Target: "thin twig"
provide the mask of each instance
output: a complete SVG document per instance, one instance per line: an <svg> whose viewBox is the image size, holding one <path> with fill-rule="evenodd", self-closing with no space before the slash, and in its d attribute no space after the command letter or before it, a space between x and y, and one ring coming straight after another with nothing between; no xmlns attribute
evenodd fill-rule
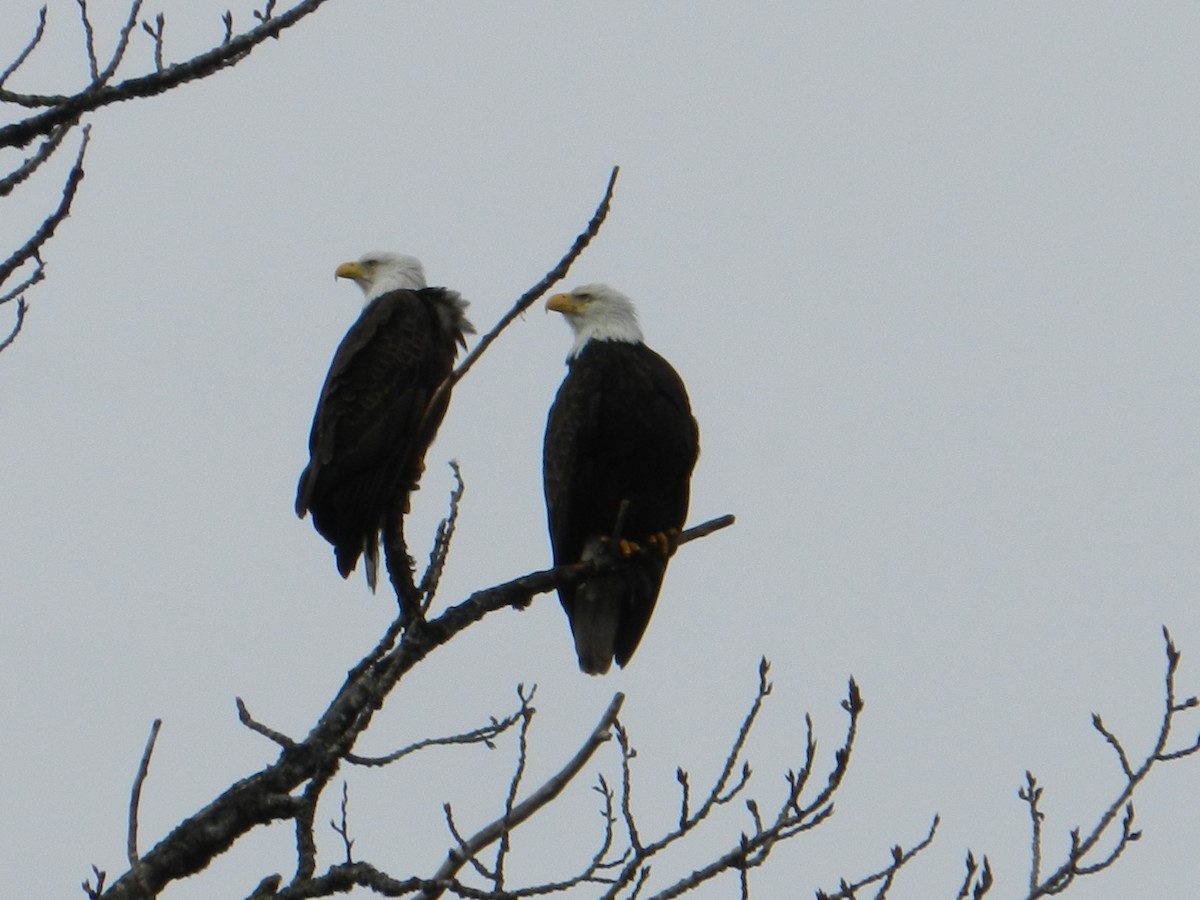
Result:
<svg viewBox="0 0 1200 900"><path fill-rule="evenodd" d="M155 72L162 73L164 66L163 59L165 28L165 16L160 12L156 17L154 26L144 19L142 23L143 30L150 36L154 43L154 52Z"/></svg>
<svg viewBox="0 0 1200 900"><path fill-rule="evenodd" d="M0 352L2 352L10 346L19 334L22 329L27 309L27 304L24 298L22 297L17 299L16 315L14 324L10 332L7 337L0 341Z"/></svg>
<svg viewBox="0 0 1200 900"><path fill-rule="evenodd" d="M59 205L42 223L30 238L0 265L0 284L4 283L12 274L18 268L31 258L35 258L43 244L51 238L56 228L68 214L78 186L84 175L83 162L90 135L89 127L85 126L76 160L66 179Z"/></svg>
<svg viewBox="0 0 1200 900"><path fill-rule="evenodd" d="M0 74L0 90L1 92L8 78L14 74L27 59L43 38L47 19L47 6L42 6L39 12L39 21L32 38L11 64ZM0 100L7 100L4 94L0 93Z"/></svg>
<svg viewBox="0 0 1200 900"><path fill-rule="evenodd" d="M349 753L345 757L346 761L352 764L367 767L379 767L387 765L415 752L429 747L481 743L490 748L494 747L493 740L506 731L523 718L524 712L518 712L502 720L493 719L490 724L471 731L446 737L423 739L385 756L377 757L370 757Z"/></svg>
<svg viewBox="0 0 1200 900"><path fill-rule="evenodd" d="M968 851L965 860L966 873L961 888L956 896L956 900L980 900L991 887L993 879L988 858L984 855L981 866L976 860L972 852Z"/></svg>
<svg viewBox="0 0 1200 900"><path fill-rule="evenodd" d="M528 762L528 734L535 712L531 704L537 689L536 684L526 694L522 685L518 685L517 691L521 704L521 726L518 733L517 761L505 800L504 820L509 820L512 815L517 796ZM497 845L496 861L493 867L493 882L495 891L500 892L504 890L504 861L510 847L511 839L511 830L503 830Z"/></svg>
<svg viewBox="0 0 1200 900"><path fill-rule="evenodd" d="M419 585L422 612L426 614L435 596L445 565L456 528L461 501L465 491L465 485L458 460L451 460L449 464L454 476L456 485L450 496L448 515L439 523L430 555L430 559Z"/></svg>
<svg viewBox="0 0 1200 900"><path fill-rule="evenodd" d="M43 141L34 154L24 160L22 164L2 179L0 179L0 197L7 196L15 188L31 176L53 155L73 126L73 123L56 129Z"/></svg>
<svg viewBox="0 0 1200 900"><path fill-rule="evenodd" d="M345 852L345 862L349 864L353 863L352 852L354 841L349 837L348 828L348 783L343 780L342 795L340 806L340 824L334 820L330 821L331 828L341 837Z"/></svg>
<svg viewBox="0 0 1200 900"><path fill-rule="evenodd" d="M522 802L513 807L510 813L486 826L459 847L450 851L445 862L430 880L439 887L425 889L419 896L421 900L434 900L444 892L443 886L458 872L466 861L477 856L479 852L500 838L502 834L515 829L557 796L584 766L599 747L610 739L610 733L624 698L623 694L617 692L595 728L582 747L562 769Z"/></svg>
<svg viewBox="0 0 1200 900"><path fill-rule="evenodd" d="M632 853L636 858L644 858L645 852L632 810L632 771L630 763L636 756L636 751L632 746L627 731L617 720L613 728L621 751L622 773L621 815L624 822ZM632 868L627 869L632 872Z"/></svg>
<svg viewBox="0 0 1200 900"><path fill-rule="evenodd" d="M152 725L132 788L129 808L126 852L131 871L137 874L140 870L138 846L138 819L142 789L148 775L151 758L162 723L162 719L155 719Z"/></svg>
<svg viewBox="0 0 1200 900"><path fill-rule="evenodd" d="M98 83L100 79L98 62L95 50L95 35L88 14L86 0L76 0L79 8L81 21L84 32L86 49L91 80L93 84Z"/></svg>
<svg viewBox="0 0 1200 900"><path fill-rule="evenodd" d="M1030 771L1026 771L1027 782L1025 787L1018 790L1018 796L1028 805L1031 823L1031 867L1029 885L1031 893L1036 891L1040 875L1042 838L1041 831L1044 815L1039 808L1039 804L1043 791Z"/></svg>
<svg viewBox="0 0 1200 900"><path fill-rule="evenodd" d="M103 891L107 873L99 869L93 864L91 868L96 881L95 885L91 884L91 879L85 879L81 886L87 896L92 900L97 900L101 895Z"/></svg>
<svg viewBox="0 0 1200 900"><path fill-rule="evenodd" d="M242 698L236 696L235 701L238 712L239 721L249 729L262 735L282 747L287 748L293 747L297 744L295 740L256 721L251 715Z"/></svg>
<svg viewBox="0 0 1200 900"><path fill-rule="evenodd" d="M132 33L136 26L143 0L133 0L128 16L119 33L117 42L113 54L104 70L93 77L93 84L88 90L95 90L108 83L116 71L124 57Z"/></svg>
<svg viewBox="0 0 1200 900"><path fill-rule="evenodd" d="M1093 713L1092 722L1095 729L1104 737L1106 741L1115 751L1123 773L1127 778L1132 778L1134 774L1131 768L1129 760L1123 747L1113 733L1106 729L1099 714Z"/></svg>
<svg viewBox="0 0 1200 900"><path fill-rule="evenodd" d="M614 166L612 170L602 199L585 229L579 234L571 247L553 268L535 285L523 294L489 331L482 337L464 359L438 387L426 407L427 411L439 409L445 397L475 364L508 325L527 310L554 284L564 278L570 268L598 233L609 212L620 166ZM424 421L421 428L428 427Z"/></svg>
<svg viewBox="0 0 1200 900"><path fill-rule="evenodd" d="M893 884L898 872L917 855L931 845L935 837L941 818L935 815L926 836L906 851L899 844L893 847L891 853L892 859L891 863L879 871L853 882L842 881L838 893L831 894L819 890L816 895L819 900L854 900L856 893L864 888L874 884L880 884L878 898L882 898Z"/></svg>

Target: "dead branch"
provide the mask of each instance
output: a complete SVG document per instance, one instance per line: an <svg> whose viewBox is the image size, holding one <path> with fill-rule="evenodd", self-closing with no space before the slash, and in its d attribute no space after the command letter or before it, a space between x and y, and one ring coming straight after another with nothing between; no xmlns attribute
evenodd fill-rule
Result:
<svg viewBox="0 0 1200 900"><path fill-rule="evenodd" d="M8 335L2 340L0 340L0 351L2 351L12 344L22 329L27 308L27 304L23 297L17 300L16 314L14 324Z"/></svg>
<svg viewBox="0 0 1200 900"><path fill-rule="evenodd" d="M89 53L89 64L93 74L90 83L72 95L54 95L17 94L6 90L0 92L0 101L33 107L45 107L42 111L0 128L0 147L23 147L39 136L48 135L56 128L73 123L86 114L116 102L149 97L166 92L189 82L204 78L240 62L268 38L278 37L280 33L314 12L328 0L303 0L282 14L261 17L258 25L235 37L229 37L218 46L185 61L164 66L151 73L128 78L115 84L108 84L124 57L130 33L136 26L142 0L135 0L112 57L102 71L95 60L94 46ZM29 55L40 39L40 32L10 68L13 72Z"/></svg>
<svg viewBox="0 0 1200 900"><path fill-rule="evenodd" d="M418 430L426 430L434 425L430 414L443 407L447 395L464 377L511 322L527 310L554 284L565 276L570 268L599 232L609 212L620 166L613 166L603 197L584 230L579 234L566 254L544 275L540 281L522 295L513 305L479 341L463 360L438 387L427 404L425 416Z"/></svg>
<svg viewBox="0 0 1200 900"><path fill-rule="evenodd" d="M562 769L522 802L511 807L504 816L484 827L460 847L456 847L449 852L445 862L429 881L419 896L420 900L434 900L442 895L447 884L468 860L476 858L479 852L519 826L560 794L563 789L578 773L601 745L610 739L610 733L625 696L617 692L591 734L580 749Z"/></svg>
<svg viewBox="0 0 1200 900"><path fill-rule="evenodd" d="M722 768L702 802L694 811L689 811L689 777L680 767L675 776L685 790L678 826L653 841L644 841L639 832L632 807L631 761L637 756L622 728L615 728L622 753L622 783L621 812L630 849L602 898L611 900L629 890L640 893L654 858L688 836L711 818L716 808L729 803L747 789L752 775L749 765L742 761L747 739L772 688L767 678L769 664L765 659L760 662L758 691L733 741ZM769 823L763 821L756 800L746 801L754 826L751 832L741 834L732 848L704 866L654 894L652 900L666 900L689 892L725 872L736 871L743 896L748 896L748 870L763 864L776 844L818 826L832 815L832 796L840 786L847 769L863 704L856 684L851 680L847 698L842 704L850 719L843 745L834 753L834 763L824 787L808 802L800 802L806 777L788 776L789 790L780 805L780 813ZM890 868L898 869L930 843L932 836L905 853ZM811 769L814 744L809 720L805 770ZM881 875L871 876L862 883L889 877L887 868Z"/></svg>
<svg viewBox="0 0 1200 900"><path fill-rule="evenodd" d="M1080 877L1097 874L1113 865L1130 844L1140 840L1141 832L1134 829L1133 795L1157 763L1170 761L1189 756L1200 750L1200 739L1179 750L1166 750L1176 715L1197 707L1197 698L1189 697L1181 701L1176 698L1175 679L1181 656L1167 629L1163 628L1167 664L1164 682L1164 709L1159 731L1153 748L1135 769L1122 743L1104 724L1099 715L1093 714L1092 725L1116 753L1124 783L1121 790L1085 837L1078 827L1070 832L1070 847L1065 861L1044 878L1039 877L1042 854L1042 824L1045 818L1038 805L1043 791L1031 773L1026 773L1027 783L1017 793L1029 808L1031 823L1031 866L1028 900L1060 893ZM1122 818L1110 850L1094 862L1085 862L1108 834L1119 814Z"/></svg>
<svg viewBox="0 0 1200 900"><path fill-rule="evenodd" d="M167 883L199 871L253 827L282 819L298 819L310 806L307 797L294 797L292 792L305 783L327 780L404 674L463 629L501 608L527 605L535 595L553 590L561 581L595 576L611 568L614 572L628 561L615 560L602 564L583 563L534 573L476 593L434 619L413 624L394 647L383 640L352 672L317 724L304 739L283 747L278 761L234 784L202 810L181 823L141 859L140 874L151 891L160 891ZM139 898L141 886L127 872L102 895L107 898ZM540 792L514 808L512 816L502 820L514 827L548 799ZM723 517L684 532L679 539L681 545L732 523L732 517ZM483 840L486 830L471 840Z"/></svg>
<svg viewBox="0 0 1200 900"><path fill-rule="evenodd" d="M446 517L442 519L437 528L433 547L431 549L429 562L419 584L419 589L422 595L421 604L422 616L427 612L436 594L449 552L456 526L462 498L465 492L465 485L459 463L452 459L449 464L455 478L456 488L450 493L449 511Z"/></svg>
<svg viewBox="0 0 1200 900"><path fill-rule="evenodd" d="M340 822L330 820L330 826L341 839L344 847L346 864L353 864L352 852L354 841L349 837L348 816L348 783L343 780L340 808Z"/></svg>
<svg viewBox="0 0 1200 900"><path fill-rule="evenodd" d="M254 11L259 24L234 37L232 16L228 11L223 18L225 33L222 44L183 62L167 65L164 61L165 16L157 14L154 26L143 20L142 27L153 43L154 72L112 83L127 56L131 37L137 25L144 0L131 0L127 17L117 33L115 45L107 61L102 64L87 0L76 0L87 68L86 84L69 94L44 94L12 91L5 86L41 45L47 29L47 8L41 8L32 37L0 74L0 104L35 112L0 126L0 148L21 148L40 138L38 149L0 180L0 199L10 194L14 188L31 177L59 148L66 136L78 126L85 115L113 103L152 96L209 76L246 58L258 45L316 11L327 0L303 0L281 15L274 15L274 2L269 2L262 12ZM57 226L68 215L83 171L82 164L89 136L86 126L80 152L63 188L61 202L30 238L0 265L0 291L18 268L34 257L51 238ZM14 327L0 345L0 351L10 345L20 332L27 307L21 302Z"/></svg>
<svg viewBox="0 0 1200 900"><path fill-rule="evenodd" d="M235 697L235 702L238 713L239 721L249 729L265 737L284 748L295 746L296 742L291 738L260 723L253 718L241 697Z"/></svg>
<svg viewBox="0 0 1200 900"><path fill-rule="evenodd" d="M463 745L482 743L490 749L494 749L494 740L524 718L525 714L523 710L501 720L492 719L490 724L468 732L444 737L423 739L385 756L377 757L368 757L348 752L345 758L348 763L365 767L383 767L420 750L436 746Z"/></svg>
<svg viewBox="0 0 1200 900"><path fill-rule="evenodd" d="M986 856L983 857L982 864L977 863L973 854L968 851L965 861L966 874L960 890L956 896L956 900L981 900L992 886L994 881L989 862Z"/></svg>
<svg viewBox="0 0 1200 900"><path fill-rule="evenodd" d="M142 788L148 775L150 761L162 723L162 719L156 719L153 723L133 785L129 807L127 837L127 858L131 871L136 874L139 870L138 843L138 818Z"/></svg>
<svg viewBox="0 0 1200 900"><path fill-rule="evenodd" d="M818 890L816 894L817 900L855 900L858 891L878 884L877 898L882 898L893 885L902 867L910 862L918 854L932 844L940 821L939 817L935 815L930 828L926 836L906 851L898 844L891 849L891 861L887 866L875 873L853 882L842 880L836 893L831 894Z"/></svg>
<svg viewBox="0 0 1200 900"><path fill-rule="evenodd" d="M521 701L521 726L518 732L517 760L505 801L504 821L511 821L517 796L521 785L528 761L528 741L529 731L535 711L531 704L537 688L535 684L526 695L522 685L518 685L518 695ZM501 834L497 846L496 860L493 866L493 883L495 891L500 892L504 891L504 862L511 843L511 829L504 829Z"/></svg>
<svg viewBox="0 0 1200 900"><path fill-rule="evenodd" d="M41 41L44 36L47 18L47 9L44 5L39 12L39 22L31 39L10 65L0 72L0 92L8 78L14 74L29 57ZM5 99L3 94L0 94L0 100Z"/></svg>
<svg viewBox="0 0 1200 900"><path fill-rule="evenodd" d="M70 126L62 126L55 130L41 142L37 150L8 175L0 180L0 198L8 195L18 186L34 174L58 149L64 139L71 130Z"/></svg>
<svg viewBox="0 0 1200 900"><path fill-rule="evenodd" d="M83 136L76 160L66 179L58 207L42 223L27 241L0 264L0 285L4 284L17 269L31 259L37 258L41 247L51 238L56 228L68 214L80 182L84 175L83 162L89 139L89 128L85 126L83 130Z"/></svg>

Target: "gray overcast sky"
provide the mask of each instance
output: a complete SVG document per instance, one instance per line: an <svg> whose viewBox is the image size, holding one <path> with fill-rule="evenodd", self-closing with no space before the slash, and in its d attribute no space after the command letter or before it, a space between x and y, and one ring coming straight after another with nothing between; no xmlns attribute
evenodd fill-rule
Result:
<svg viewBox="0 0 1200 900"><path fill-rule="evenodd" d="M589 217L614 162L623 168L610 221L568 281L608 280L638 302L647 338L686 378L703 434L691 520L736 512L739 525L680 552L645 640L629 670L598 680L579 675L557 600L494 616L428 661L395 695L359 748L376 753L508 712L516 682L539 684L532 779L558 769L619 689L635 744L644 828L668 827L676 811L675 765L709 778L752 695L760 654L771 659L776 690L750 752L754 796L767 806L800 756L804 712L812 712L825 766L845 727L838 704L853 673L868 702L851 774L830 824L776 852L754 896L805 895L885 865L891 843L914 843L941 813L938 841L905 875L895 897L953 897L967 848L993 859L1000 897L1018 896L1028 876L1028 815L1015 793L1030 768L1046 786L1047 863L1061 860L1070 827L1089 825L1120 788L1116 760L1089 724L1097 710L1136 756L1149 748L1160 716L1164 623L1184 650L1180 692L1200 692L1200 403L1200 255L1200 9L1191 3L436 4L337 0L233 70L162 97L96 113L85 182L55 241L21 339L0 357L1 584L0 833L9 896L75 896L90 864L122 872L127 792L152 719L165 721L143 803L143 845L275 754L235 721L235 695L275 728L301 734L388 620L391 603L337 577L328 546L291 512L313 406L333 348L360 308L358 290L331 277L336 264L373 248L419 255L432 281L461 290L486 328L555 262ZM571 339L563 321L538 313L519 320L461 386L433 452L409 534L431 534L452 483L444 460L460 459L468 489L442 603L549 563L540 485L540 435ZM454 750L388 772L349 772L356 852L400 874L433 872L448 846L439 806L449 799L469 827L498 814L513 754ZM1184 897L1200 878L1197 760L1162 768L1136 804L1145 837L1109 872L1071 897ZM600 825L586 779L516 841L513 878L560 876L571 849L583 854ZM291 871L291 833L263 831L171 898L244 897L263 874ZM46 46L13 88L66 91L86 75L74 3L55 0ZM222 4L169 0L167 56L187 56L220 39ZM45 177L5 203L0 239L14 247L56 202L60 183ZM0 62L10 60L32 31L37 3L7 3L0 17ZM707 837L706 849L728 846L749 822L735 811ZM98 33L111 42L125 4L109 3ZM130 62L148 65L150 44L140 32ZM661 877L689 870L699 857L661 864ZM725 880L700 896L732 896Z"/></svg>

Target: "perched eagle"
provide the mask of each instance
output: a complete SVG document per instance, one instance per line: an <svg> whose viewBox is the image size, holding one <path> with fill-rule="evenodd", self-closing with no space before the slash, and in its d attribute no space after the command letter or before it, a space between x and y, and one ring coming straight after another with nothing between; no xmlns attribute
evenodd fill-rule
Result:
<svg viewBox="0 0 1200 900"><path fill-rule="evenodd" d="M652 615L673 545L668 537L683 527L688 509L690 477L698 455L698 429L682 379L665 359L645 345L631 300L610 287L593 283L550 298L545 308L564 314L576 337L567 361L569 369L549 412L544 443L544 489L555 565L599 558L614 552L612 538L639 544L658 542L659 553L640 558L620 572L558 590L571 626L580 668L591 675L607 673L613 660L623 667L633 655Z"/></svg>
<svg viewBox="0 0 1200 900"><path fill-rule="evenodd" d="M300 518L311 511L316 530L333 545L339 574L347 578L364 555L368 585L375 590L381 531L392 517L407 513L409 493L416 489L426 452L445 413L450 394L443 395L434 409L429 406L434 392L452 370L459 347L474 329L465 316L466 302L458 293L441 287L427 287L422 264L414 257L387 253L372 253L338 267L335 276L355 280L366 295L363 311L338 346L319 398L309 438L310 461L300 476L295 507Z"/></svg>

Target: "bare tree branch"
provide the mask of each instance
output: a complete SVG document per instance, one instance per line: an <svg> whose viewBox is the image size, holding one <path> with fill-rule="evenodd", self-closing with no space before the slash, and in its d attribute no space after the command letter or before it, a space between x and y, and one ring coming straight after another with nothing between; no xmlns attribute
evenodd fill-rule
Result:
<svg viewBox="0 0 1200 900"><path fill-rule="evenodd" d="M42 6L39 12L39 22L31 39L10 65L0 72L0 91L3 91L3 87L8 78L12 76L29 57L43 38L45 30L47 17L47 6ZM5 99L3 94L0 94L0 100Z"/></svg>
<svg viewBox="0 0 1200 900"><path fill-rule="evenodd" d="M434 887L426 887L419 896L421 900L433 900L442 895L445 883L455 876L468 859L474 858L485 848L519 826L561 793L562 789L574 778L601 745L610 739L610 733L625 696L617 692L591 734L580 749L562 769L522 802L512 807L506 815L484 827L465 843L465 847L451 849L445 862L429 881Z"/></svg>
<svg viewBox="0 0 1200 900"><path fill-rule="evenodd" d="M343 780L342 789L342 796L340 806L340 823L331 819L330 826L337 833L342 840L345 853L345 864L353 864L353 858L352 854L354 841L349 837L348 816L348 783Z"/></svg>
<svg viewBox="0 0 1200 900"><path fill-rule="evenodd" d="M296 744L295 740L258 722L253 718L241 697L236 697L235 702L238 712L239 721L249 729L265 737L284 748L292 747Z"/></svg>
<svg viewBox="0 0 1200 900"><path fill-rule="evenodd" d="M890 864L877 872L851 883L844 880L840 884L838 892L831 894L818 890L816 896L818 900L855 900L858 891L875 884L879 884L877 898L883 898L892 886L902 867L908 863L918 854L932 844L940 821L939 817L935 816L926 837L905 851L899 844L892 848Z"/></svg>
<svg viewBox="0 0 1200 900"><path fill-rule="evenodd" d="M81 22L85 39L85 46L89 65L90 75L92 83L100 82L100 74L95 49L95 35L88 14L86 0L77 0ZM135 2L135 6L139 4Z"/></svg>
<svg viewBox="0 0 1200 900"><path fill-rule="evenodd" d="M825 785L812 800L802 804L800 797L805 779L788 775L789 790L774 821L764 822L756 800L745 801L754 825L752 832L741 834L730 850L654 894L652 900L665 900L691 892L702 884L728 871L736 872L742 896L749 896L748 870L762 865L778 843L818 826L832 815L831 798L844 779L857 729L857 719L863 707L857 685L851 680L847 699L842 704L849 715L849 725L843 745L834 753L834 765ZM760 662L758 692L733 741L724 764L702 802L694 811L685 800L677 827L650 842L642 839L633 813L631 763L636 755L624 730L614 725L622 753L622 782L621 813L630 847L602 897L606 900L639 894L645 886L653 859L681 841L709 820L717 808L729 803L747 788L752 774L749 765L741 761L747 738L772 688L767 676L770 667L765 659ZM882 873L863 880L863 884L895 877L893 873L932 841L932 835L908 852L900 851L900 859ZM690 779L682 769L676 769L676 780L690 792ZM810 720L805 766L811 766L813 741Z"/></svg>
<svg viewBox="0 0 1200 900"><path fill-rule="evenodd" d="M476 363L509 324L530 307L555 283L565 277L570 268L598 233L608 215L620 166L613 166L603 197L586 227L576 238L570 249L540 281L522 295L489 331L483 336L472 350L445 380L437 388L427 405L427 411L438 410L445 397ZM421 427L427 429L431 425L428 411Z"/></svg>
<svg viewBox="0 0 1200 900"><path fill-rule="evenodd" d="M30 238L0 265L0 285L4 284L17 268L37 256L43 244L50 239L57 227L68 214L79 184L84 174L82 165L89 139L89 128L85 126L83 130L83 136L75 163L67 176L58 208L47 217Z"/></svg>
<svg viewBox="0 0 1200 900"><path fill-rule="evenodd" d="M484 335L443 386L438 391L449 390L464 377L491 344L508 325L532 306L551 286L564 278L572 265L599 232L609 212L620 167L615 165L612 170L602 199L586 228L577 237L570 249L540 281L522 295L508 312L504 314L492 329Z"/></svg>
<svg viewBox="0 0 1200 900"><path fill-rule="evenodd" d="M70 125L64 125L54 130L40 145L35 153L30 156L7 176L0 180L0 197L5 197L15 188L35 173L45 161L49 159L60 146L62 142L71 129Z"/></svg>
<svg viewBox="0 0 1200 900"><path fill-rule="evenodd" d="M1071 832L1071 844L1065 862L1042 879L1039 872L1042 855L1042 822L1044 818L1038 806L1042 791L1031 774L1027 773L1027 785L1019 791L1020 798L1029 806L1032 828L1031 870L1028 900L1061 893L1079 877L1097 874L1113 865L1129 845L1141 838L1141 832L1134 830L1133 795L1157 763L1193 755L1200 747L1200 741L1177 751L1166 751L1176 715L1197 707L1195 696L1181 701L1176 699L1175 679L1181 656L1168 631L1164 626L1163 633L1167 663L1164 684L1164 710L1158 735L1153 748L1135 769L1120 740L1105 727L1099 715L1093 714L1093 725L1117 755L1125 782L1120 792L1085 837L1078 828ZM1112 849L1095 863L1084 862L1109 832L1110 827L1122 812L1121 824Z"/></svg>
<svg viewBox="0 0 1200 900"><path fill-rule="evenodd" d="M42 94L11 91L4 85L23 66L42 43L47 28L47 8L43 5L32 37L0 75L0 104L33 110L32 114L0 126L0 148L20 148L42 138L37 151L0 180L0 199L36 172L57 150L69 132L78 126L83 116L112 103L152 96L209 76L246 58L256 47L317 10L327 0L302 0L281 15L275 15L273 0L253 13L260 24L234 37L232 14L227 10L223 18L224 38L218 46L183 62L167 65L164 61L165 16L157 13L154 26L143 20L142 27L153 42L154 72L111 83L124 62L144 1L131 0L126 19L118 32L112 54L102 66L97 47L97 38L87 0L76 0L87 66L87 83L71 94ZM15 270L27 261L51 238L56 227L68 214L83 172L82 162L88 139L86 127L79 155L65 183L60 204L25 243L0 265L0 291ZM20 332L25 310L21 305L14 327L0 348L9 346Z"/></svg>
<svg viewBox="0 0 1200 900"><path fill-rule="evenodd" d="M956 900L981 900L992 886L994 881L989 862L985 855L981 865L977 862L973 854L968 851L965 861L966 874L960 890L956 896Z"/></svg>
<svg viewBox="0 0 1200 900"><path fill-rule="evenodd" d="M11 345L21 331L27 309L27 304L23 297L17 300L16 315L14 324L8 335L2 340L0 340L0 353Z"/></svg>
<svg viewBox="0 0 1200 900"><path fill-rule="evenodd" d="M418 741L392 753L379 757L370 757L349 753L345 757L346 762L365 767L383 767L420 750L435 746L462 745L481 743L490 749L494 748L493 741L513 726L526 718L526 707L522 697L522 709L500 721L493 718L490 724L468 732L440 738L429 738Z"/></svg>
<svg viewBox="0 0 1200 900"><path fill-rule="evenodd" d="M141 858L137 873L125 874L102 894L107 898L132 898L159 891L170 882L200 870L252 827L283 819L295 819L301 860L297 878L311 880L315 850L310 832L317 795L402 676L438 647L490 613L509 606L525 607L535 595L553 590L556 586L620 569L638 556L574 564L533 573L476 593L432 620L417 620L405 628L394 621L376 647L354 669L319 721L303 740L294 741L254 722L240 703L242 721L282 746L279 761L236 783L193 816L185 820ZM499 821L514 828L562 787L553 780ZM723 516L681 533L679 546L733 524L733 516ZM469 846L488 846L497 823L472 838ZM436 895L448 888L450 860L438 876ZM303 797L294 797L294 790L307 783Z"/></svg>
<svg viewBox="0 0 1200 900"><path fill-rule="evenodd" d="M143 20L143 30L150 36L154 43L154 60L156 73L161 73L164 68L164 47L165 25L165 17L161 12L157 14L153 27L148 21Z"/></svg>
<svg viewBox="0 0 1200 900"><path fill-rule="evenodd" d="M0 101L47 107L44 111L0 128L0 147L22 147L40 135L49 135L56 127L76 121L84 114L117 102L154 96L237 64L268 38L273 38L322 6L328 0L303 0L284 13L270 16L248 31L226 40L218 46L183 62L172 64L152 73L129 78L115 84L107 84L123 57L129 34L124 30L113 58L103 71L98 71L88 86L72 95L19 95L0 91ZM127 28L131 31L136 24L136 13L140 8L140 0L135 1Z"/></svg>
<svg viewBox="0 0 1200 900"><path fill-rule="evenodd" d="M517 761L505 800L504 821L512 821L516 800L528 762L528 735L535 711L531 705L537 688L535 684L526 695L523 686L519 685L518 692L521 702L521 726L518 733ZM494 890L498 892L504 891L504 862L511 843L511 829L506 828L501 833L497 846L496 859L492 869Z"/></svg>
<svg viewBox="0 0 1200 900"><path fill-rule="evenodd" d="M127 837L127 858L131 871L136 874L139 870L138 841L138 818L142 788L148 775L150 761L162 723L162 719L156 719L153 723L133 785L129 807Z"/></svg>
<svg viewBox="0 0 1200 900"><path fill-rule="evenodd" d="M458 460L451 460L449 464L455 478L456 488L451 492L448 514L438 525L433 546L430 553L430 559L418 588L422 594L421 605L422 616L427 612L437 591L449 552L457 523L459 509L465 490L465 486Z"/></svg>

